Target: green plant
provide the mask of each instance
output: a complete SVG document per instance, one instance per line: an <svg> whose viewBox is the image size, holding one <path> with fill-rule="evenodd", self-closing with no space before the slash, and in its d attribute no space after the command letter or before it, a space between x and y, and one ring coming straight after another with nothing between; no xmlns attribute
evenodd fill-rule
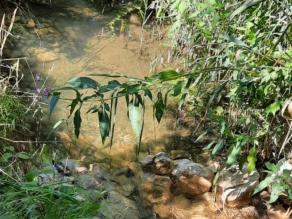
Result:
<svg viewBox="0 0 292 219"><path fill-rule="evenodd" d="M90 200L89 196L90 196L89 192L70 184L57 182L42 186L38 185L36 181L15 181L15 179L1 177L0 198L0 218L8 218L6 219L20 218L90 218L96 215L100 206L96 201Z"/></svg>
<svg viewBox="0 0 292 219"><path fill-rule="evenodd" d="M292 200L292 171L288 169L283 169L283 163L274 164L269 162L268 161L265 165L267 169L267 174L266 178L262 181L260 183L257 187L254 193L255 194L263 190L268 187L272 188L271 189L271 193L269 202L272 203L276 201L281 196L288 199Z"/></svg>

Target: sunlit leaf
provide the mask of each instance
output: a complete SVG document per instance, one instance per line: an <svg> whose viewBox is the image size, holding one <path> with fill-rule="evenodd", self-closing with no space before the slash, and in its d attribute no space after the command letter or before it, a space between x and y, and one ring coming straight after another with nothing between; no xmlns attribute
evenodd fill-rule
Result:
<svg viewBox="0 0 292 219"><path fill-rule="evenodd" d="M174 80L180 77L181 75L177 72L174 70L167 70L160 72L156 75L154 76L158 77L159 80L164 81Z"/></svg>
<svg viewBox="0 0 292 219"><path fill-rule="evenodd" d="M224 140L221 139L215 146L212 151L212 156L214 156L221 152L223 148L224 144Z"/></svg>
<svg viewBox="0 0 292 219"><path fill-rule="evenodd" d="M279 183L272 183L271 186L272 191L270 197L269 203L274 203L276 200L277 202L277 200L282 192L285 191L284 185L283 185Z"/></svg>
<svg viewBox="0 0 292 219"><path fill-rule="evenodd" d="M253 194L255 194L262 191L263 190L269 186L270 186L274 179L272 178L274 177L269 176L267 177L259 183L259 184L256 188Z"/></svg>
<svg viewBox="0 0 292 219"><path fill-rule="evenodd" d="M250 174L255 168L257 159L256 155L257 155L256 147L254 147L250 149L249 154L247 158L248 164L247 169Z"/></svg>
<svg viewBox="0 0 292 219"><path fill-rule="evenodd" d="M16 156L21 159L26 160L30 158L30 156L25 152L19 152L21 153L17 153Z"/></svg>
<svg viewBox="0 0 292 219"><path fill-rule="evenodd" d="M129 104L129 117L131 124L133 130L136 138L138 141L140 138L140 136L142 132L143 122L143 106L140 104L136 104L132 102L132 103Z"/></svg>
<svg viewBox="0 0 292 219"><path fill-rule="evenodd" d="M274 117L276 113L281 109L282 105L282 101L277 101L273 103L268 106L265 110L265 112L267 115L272 114Z"/></svg>
<svg viewBox="0 0 292 219"><path fill-rule="evenodd" d="M237 161L237 158L241 151L241 149L240 145L236 145L235 147L234 145L231 151L231 153L229 153L226 164L229 166L233 164Z"/></svg>
<svg viewBox="0 0 292 219"><path fill-rule="evenodd" d="M64 121L65 120L60 120L54 124L53 129L54 130L58 128Z"/></svg>

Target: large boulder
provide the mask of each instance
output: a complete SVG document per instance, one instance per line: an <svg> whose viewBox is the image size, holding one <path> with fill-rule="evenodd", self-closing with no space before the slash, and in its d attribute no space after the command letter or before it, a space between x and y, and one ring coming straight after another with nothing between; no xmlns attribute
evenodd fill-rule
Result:
<svg viewBox="0 0 292 219"><path fill-rule="evenodd" d="M187 195L198 195L209 191L212 185L213 173L211 170L198 163L195 163L187 159L184 159L176 161L176 165L171 174L171 178L172 178L175 186L178 191Z"/></svg>
<svg viewBox="0 0 292 219"><path fill-rule="evenodd" d="M166 153L162 152L159 153L153 156L150 155L145 158L141 163L144 169L152 172L158 175L170 175L171 171L172 173L173 165L173 161L168 157Z"/></svg>
<svg viewBox="0 0 292 219"><path fill-rule="evenodd" d="M253 171L252 173L248 173L247 168L245 167L241 170L237 169L225 169L220 173L216 187L216 192L217 200L221 200L222 204L232 208L235 207L239 208L247 205L250 203L252 195L255 189L259 182L259 175L257 171Z"/></svg>

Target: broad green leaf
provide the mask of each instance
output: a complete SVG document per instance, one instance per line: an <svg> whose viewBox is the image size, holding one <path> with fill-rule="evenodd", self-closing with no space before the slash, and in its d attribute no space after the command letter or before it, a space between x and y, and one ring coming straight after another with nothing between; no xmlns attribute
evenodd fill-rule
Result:
<svg viewBox="0 0 292 219"><path fill-rule="evenodd" d="M77 99L73 99L70 105L69 104L70 108L70 113L68 117L69 118L71 116L79 102L79 99L75 98Z"/></svg>
<svg viewBox="0 0 292 219"><path fill-rule="evenodd" d="M51 98L49 105L49 114L51 115L55 108L59 100L60 96L61 93L59 92L54 92Z"/></svg>
<svg viewBox="0 0 292 219"><path fill-rule="evenodd" d="M269 162L266 162L265 165L269 171L273 172L277 171L278 167L277 169L277 165Z"/></svg>
<svg viewBox="0 0 292 219"><path fill-rule="evenodd" d="M16 156L21 159L26 160L30 158L28 154L25 152L19 152L21 153L17 153Z"/></svg>
<svg viewBox="0 0 292 219"><path fill-rule="evenodd" d="M154 103L155 116L158 122L159 124L160 122L165 110L165 105L163 101L162 94L160 91L157 95L157 100L155 104Z"/></svg>
<svg viewBox="0 0 292 219"><path fill-rule="evenodd" d="M228 156L226 164L229 166L233 164L237 161L237 158L241 151L241 149L240 145L237 145L233 146L233 147L230 154Z"/></svg>
<svg viewBox="0 0 292 219"><path fill-rule="evenodd" d="M144 91L144 95L149 97L150 100L154 99L153 98L151 91L147 88L145 88Z"/></svg>
<svg viewBox="0 0 292 219"><path fill-rule="evenodd" d="M7 152L3 154L3 157L5 161L7 161L14 156L13 155L11 152Z"/></svg>
<svg viewBox="0 0 292 219"><path fill-rule="evenodd" d="M221 152L223 148L224 144L224 140L221 139L215 146L213 150L212 151L212 156L214 156Z"/></svg>
<svg viewBox="0 0 292 219"><path fill-rule="evenodd" d="M277 101L273 103L268 106L265 110L265 112L267 115L272 114L274 117L276 113L281 109L282 105L282 101Z"/></svg>
<svg viewBox="0 0 292 219"><path fill-rule="evenodd" d="M271 185L271 184L274 180L273 177L269 176L267 176L264 180L260 182L258 186L256 188L253 194L255 194L259 192L260 192L266 188Z"/></svg>
<svg viewBox="0 0 292 219"><path fill-rule="evenodd" d="M107 85L101 86L99 87L98 92L101 93L105 93L111 91L112 91L118 87L122 86L121 85L118 81L114 80L110 81L109 81Z"/></svg>
<svg viewBox="0 0 292 219"><path fill-rule="evenodd" d="M81 117L80 108L77 110L76 111L74 115L74 132L76 137L78 138L80 133L80 129L82 121Z"/></svg>
<svg viewBox="0 0 292 219"><path fill-rule="evenodd" d="M101 105L98 111L99 125L100 132L102 140L103 145L104 143L106 138L109 137L110 131L110 119L108 113L106 109L107 107L105 105Z"/></svg>
<svg viewBox="0 0 292 219"><path fill-rule="evenodd" d="M211 147L217 142L213 141L211 142L202 149L208 150L212 148Z"/></svg>
<svg viewBox="0 0 292 219"><path fill-rule="evenodd" d="M254 147L250 149L249 154L247 158L248 163L247 168L248 172L251 173L255 168L256 163L257 159L256 155L257 155L256 147Z"/></svg>
<svg viewBox="0 0 292 219"><path fill-rule="evenodd" d="M67 84L68 84L74 88L79 89L85 89L90 88L97 89L97 88L99 85L96 81L88 77L76 77L72 79L67 82Z"/></svg>
<svg viewBox="0 0 292 219"><path fill-rule="evenodd" d="M269 203L274 203L276 200L277 202L277 200L282 192L286 190L285 189L280 183L272 183L271 186L272 191L270 197Z"/></svg>
<svg viewBox="0 0 292 219"><path fill-rule="evenodd" d="M158 77L159 80L164 81L174 80L180 77L181 75L177 72L174 70L167 70L160 72L156 75L154 76Z"/></svg>
<svg viewBox="0 0 292 219"><path fill-rule="evenodd" d="M173 88L173 92L172 96L177 96L181 94L184 83L184 81L178 81L174 87Z"/></svg>

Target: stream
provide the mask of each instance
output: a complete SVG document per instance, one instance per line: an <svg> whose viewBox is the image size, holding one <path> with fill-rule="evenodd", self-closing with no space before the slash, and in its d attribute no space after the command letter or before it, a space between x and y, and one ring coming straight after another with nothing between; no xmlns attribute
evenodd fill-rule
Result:
<svg viewBox="0 0 292 219"><path fill-rule="evenodd" d="M51 89L64 86L67 81L76 76L87 76L93 73L120 73L139 78L147 76L158 70L171 66L168 54L167 43L161 37L155 28L143 30L137 24L130 24L124 33L114 34L109 31L108 24L114 17L114 13L100 14L91 4L84 0L64 0L50 5L31 5L31 13L34 17L32 21L26 22L27 28L23 30L16 48L11 56L16 57L26 56L31 65L29 69L32 75L41 75L42 79L36 86ZM122 101L119 104L113 145L111 149L107 146L103 146L99 132L97 114L86 114L87 109L95 103L88 103L83 107L81 133L78 140L74 139L72 121L58 129L58 135L69 152L70 158L80 160L86 164L97 163L101 164L112 177L116 190L135 203L140 218L183 218L181 219L225 218L226 215L218 213L218 209L213 202L214 198L209 192L192 200L179 194L173 196L169 201L165 202L169 194L159 194L169 182L163 176L153 183L153 176L145 174L136 159L134 151L135 138L127 117L126 103ZM208 158L206 154L199 154L189 137L191 135L190 130L182 128L177 129L175 123L175 116L173 111L168 112L168 116L164 117L160 124L154 123L151 104L149 102L145 116L145 124L141 152L139 156L140 161L150 153L155 154L164 150L175 157L180 153L196 162L206 163ZM68 106L70 102L60 101L53 114L52 125L56 122L67 117L69 112ZM119 172L126 169L134 173L134 177L129 178ZM101 83L106 83L108 78L95 78ZM72 98L72 92L64 93L66 98ZM123 217L132 219L134 216Z"/></svg>

